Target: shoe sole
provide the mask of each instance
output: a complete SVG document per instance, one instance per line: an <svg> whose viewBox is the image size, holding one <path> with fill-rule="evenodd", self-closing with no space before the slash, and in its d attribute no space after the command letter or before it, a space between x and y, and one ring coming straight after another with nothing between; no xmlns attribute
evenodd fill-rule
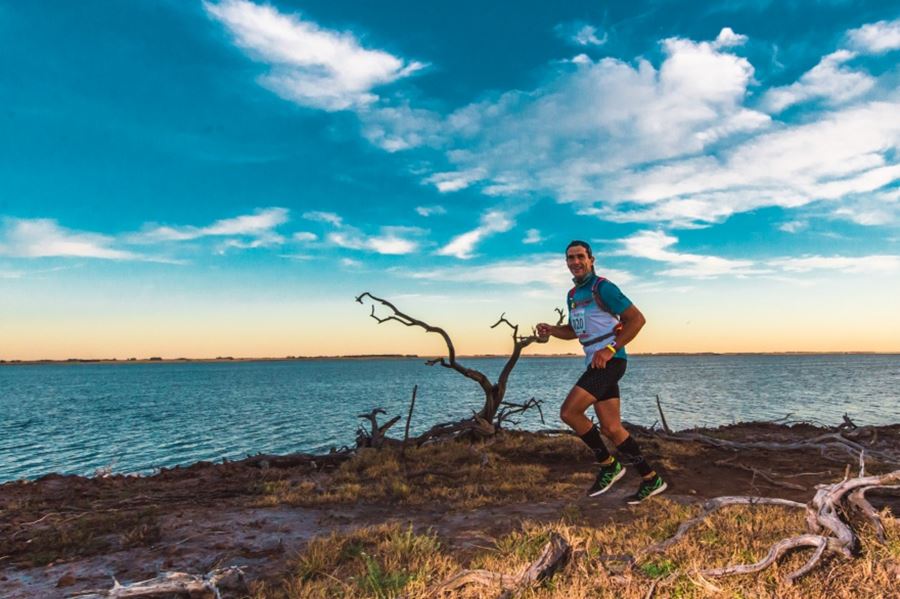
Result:
<svg viewBox="0 0 900 599"><path fill-rule="evenodd" d="M627 503L631 505L637 505L648 499L653 496L661 493L667 489L667 483L663 482L663 484L658 488L654 490L644 498L640 500L629 500Z"/></svg>
<svg viewBox="0 0 900 599"><path fill-rule="evenodd" d="M590 497L596 497L603 494L611 488L617 481L623 477L627 469L623 467L621 470L606 487L601 490L595 492L588 495Z"/></svg>

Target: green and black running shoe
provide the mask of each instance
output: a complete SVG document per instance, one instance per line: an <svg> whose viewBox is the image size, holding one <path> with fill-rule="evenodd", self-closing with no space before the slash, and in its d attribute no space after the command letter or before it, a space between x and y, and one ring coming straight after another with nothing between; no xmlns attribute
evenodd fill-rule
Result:
<svg viewBox="0 0 900 599"><path fill-rule="evenodd" d="M617 481L625 474L626 470L617 459L611 464L600 468L594 483L588 491L588 496L594 497L604 493Z"/></svg>
<svg viewBox="0 0 900 599"><path fill-rule="evenodd" d="M663 492L667 489L667 485L658 474L654 478L642 481L636 493L627 498L627 504L636 505L653 496Z"/></svg>

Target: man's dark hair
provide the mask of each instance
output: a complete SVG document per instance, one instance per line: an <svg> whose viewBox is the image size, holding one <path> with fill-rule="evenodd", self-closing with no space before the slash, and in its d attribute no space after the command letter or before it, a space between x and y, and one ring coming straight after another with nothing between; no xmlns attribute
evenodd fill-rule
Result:
<svg viewBox="0 0 900 599"><path fill-rule="evenodd" d="M589 258L593 258L591 246L587 242L580 240L572 240L566 248L566 255L569 249L577 246L584 247L586 251Z"/></svg>

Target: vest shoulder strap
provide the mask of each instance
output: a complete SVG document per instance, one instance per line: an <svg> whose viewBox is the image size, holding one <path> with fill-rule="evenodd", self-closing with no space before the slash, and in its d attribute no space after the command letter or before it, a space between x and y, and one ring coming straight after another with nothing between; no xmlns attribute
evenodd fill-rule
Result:
<svg viewBox="0 0 900 599"><path fill-rule="evenodd" d="M614 315L612 311L607 307L600 294L599 289L600 284L606 280L605 278L598 275L595 280L592 286L592 294L596 304L603 311Z"/></svg>

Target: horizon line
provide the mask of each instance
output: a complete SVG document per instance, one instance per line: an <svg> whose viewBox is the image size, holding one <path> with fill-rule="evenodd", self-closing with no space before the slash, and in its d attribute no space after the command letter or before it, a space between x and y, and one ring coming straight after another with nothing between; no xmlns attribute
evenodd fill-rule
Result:
<svg viewBox="0 0 900 599"><path fill-rule="evenodd" d="M162 363L288 361L334 360L339 359L433 359L447 357L443 354L434 355L385 353L379 354L322 355L291 355L279 357L244 357L224 356L195 358L179 357L173 358L158 356L142 358L133 357L125 358L98 358L32 359L0 359L0 365L71 364L100 363ZM699 356L827 355L900 355L900 350L892 351L847 350L835 351L813 351L790 350L786 351L753 351L721 352L712 351L690 352L632 352L630 356L660 357ZM569 352L561 353L523 354L519 357L523 359L536 358L550 358L583 357L582 353ZM458 359L487 358L508 358L510 354L461 354Z"/></svg>

